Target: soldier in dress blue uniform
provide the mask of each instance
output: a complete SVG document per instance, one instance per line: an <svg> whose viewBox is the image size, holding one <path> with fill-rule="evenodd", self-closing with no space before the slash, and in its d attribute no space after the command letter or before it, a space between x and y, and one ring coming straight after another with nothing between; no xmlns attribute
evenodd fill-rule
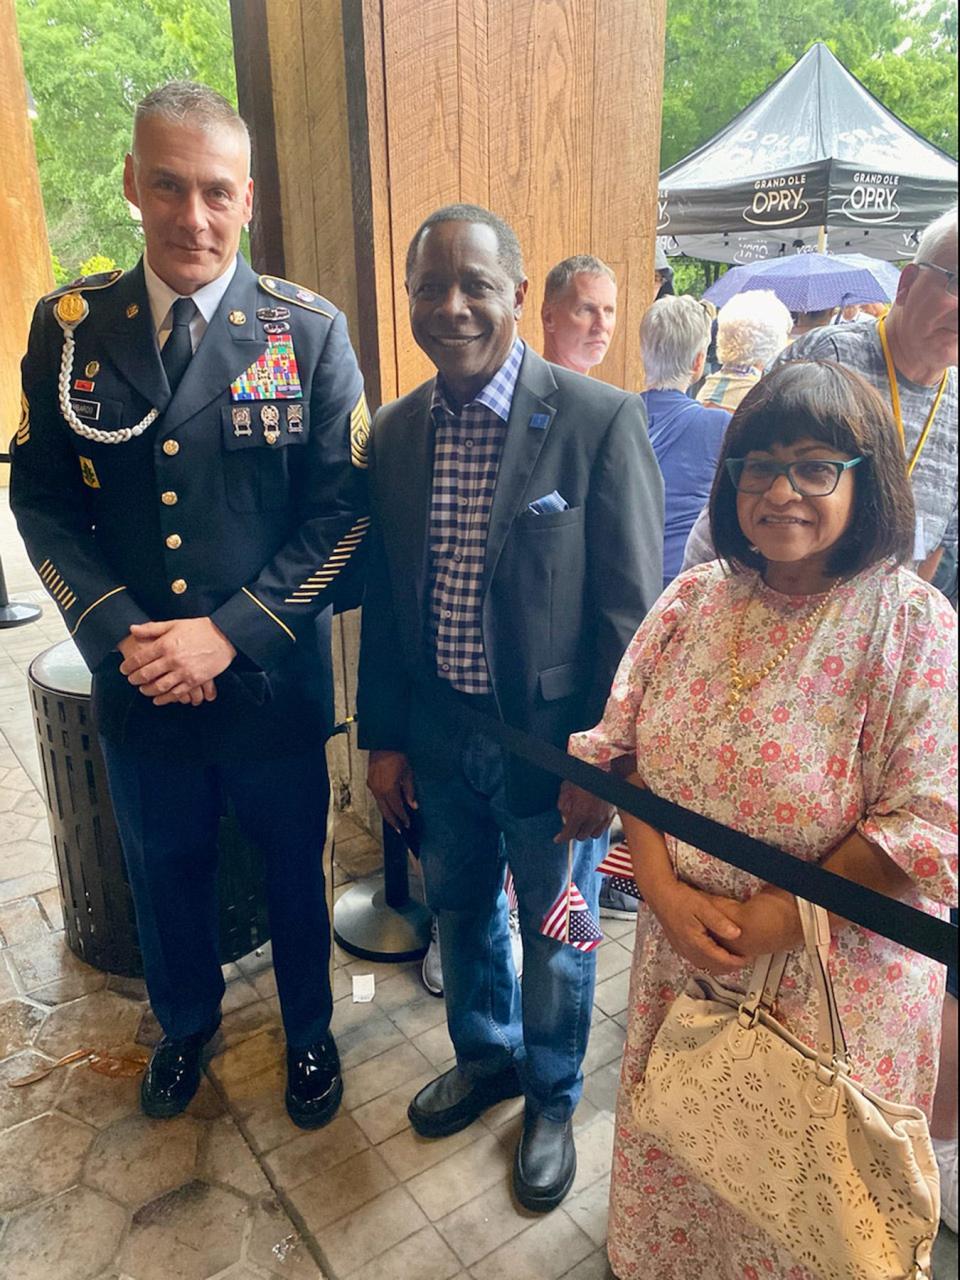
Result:
<svg viewBox="0 0 960 1280"><path fill-rule="evenodd" d="M365 453L368 419L361 377L342 313L313 291L253 271L237 253L241 231L250 219L249 137L243 121L223 98L202 86L176 82L153 92L138 106L124 194L142 213L146 254L134 270L83 278L40 301L23 365L23 412L13 449L11 502L30 555L93 674L93 706L134 897L149 996L164 1033L143 1081L142 1106L149 1116L170 1116L184 1109L199 1083L202 1048L217 1028L223 984L217 950L216 837L222 794L230 795L242 827L264 852L275 968L288 1046L287 1110L303 1128L326 1123L343 1094L338 1057L330 1032L329 927L321 859L329 792L323 746L332 726L331 606L354 597L367 524Z"/></svg>

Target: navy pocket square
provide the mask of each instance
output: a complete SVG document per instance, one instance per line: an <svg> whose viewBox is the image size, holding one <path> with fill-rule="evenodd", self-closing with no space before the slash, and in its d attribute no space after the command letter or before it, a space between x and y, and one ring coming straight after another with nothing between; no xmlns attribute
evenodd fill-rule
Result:
<svg viewBox="0 0 960 1280"><path fill-rule="evenodd" d="M569 510L569 505L559 492L555 490L554 491L528 504L528 510L534 514L539 515Z"/></svg>

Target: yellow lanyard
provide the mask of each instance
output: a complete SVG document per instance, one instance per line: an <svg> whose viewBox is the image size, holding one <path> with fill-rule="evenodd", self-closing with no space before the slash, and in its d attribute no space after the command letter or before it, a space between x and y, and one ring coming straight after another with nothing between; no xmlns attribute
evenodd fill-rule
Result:
<svg viewBox="0 0 960 1280"><path fill-rule="evenodd" d="M889 346L885 324L886 316L877 321L877 327L886 364L893 414L902 444L906 450L905 434L896 372ZM922 453L948 383L948 371L945 370L931 409L922 430L913 454L907 466L907 475L911 476Z"/></svg>

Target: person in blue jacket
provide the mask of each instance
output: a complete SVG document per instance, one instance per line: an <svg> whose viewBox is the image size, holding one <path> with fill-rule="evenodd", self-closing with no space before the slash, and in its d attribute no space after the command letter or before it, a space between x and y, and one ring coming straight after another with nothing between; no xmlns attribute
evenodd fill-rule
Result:
<svg viewBox="0 0 960 1280"><path fill-rule="evenodd" d="M640 342L647 386L642 396L647 411L649 436L664 480L665 504L663 587L667 586L680 571L685 543L695 521L709 498L724 433L731 416L724 410L705 408L687 395L685 389L701 377L711 334L711 317L695 298L684 296L665 296L652 304L641 321Z"/></svg>

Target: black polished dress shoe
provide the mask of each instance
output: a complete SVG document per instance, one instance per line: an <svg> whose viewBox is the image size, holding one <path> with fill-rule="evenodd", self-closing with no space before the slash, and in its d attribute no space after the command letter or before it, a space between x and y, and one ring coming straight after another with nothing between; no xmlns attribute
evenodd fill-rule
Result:
<svg viewBox="0 0 960 1280"><path fill-rule="evenodd" d="M320 1128L330 1122L338 1110L343 1094L343 1083L338 1052L332 1035L328 1032L312 1046L304 1049L287 1048L288 1083L285 1098L286 1109L294 1123L304 1129Z"/></svg>
<svg viewBox="0 0 960 1280"><path fill-rule="evenodd" d="M512 1064L496 1075L470 1080L456 1066L429 1084L416 1095L407 1110L412 1127L420 1136L432 1138L448 1136L469 1126L486 1110L504 1100L522 1095L522 1088L516 1068Z"/></svg>
<svg viewBox="0 0 960 1280"><path fill-rule="evenodd" d="M176 1039L164 1036L154 1049L141 1084L140 1098L142 1112L152 1118L170 1118L184 1111L196 1092L200 1082L202 1052L205 1045L215 1034L220 1024L219 1012L210 1025L202 1031L186 1037Z"/></svg>
<svg viewBox="0 0 960 1280"><path fill-rule="evenodd" d="M548 1213L559 1205L568 1193L575 1179L577 1162L572 1120L556 1121L540 1116L527 1113L514 1164L513 1183L516 1196L521 1205L534 1212Z"/></svg>

